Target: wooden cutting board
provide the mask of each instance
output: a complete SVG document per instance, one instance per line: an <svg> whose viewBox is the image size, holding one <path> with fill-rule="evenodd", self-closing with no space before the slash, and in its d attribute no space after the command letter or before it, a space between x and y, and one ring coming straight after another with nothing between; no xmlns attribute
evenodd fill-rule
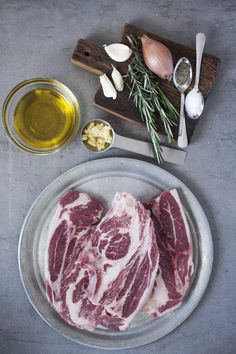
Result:
<svg viewBox="0 0 236 354"><path fill-rule="evenodd" d="M73 64L98 75L105 73L110 76L112 69L111 63L124 75L126 74L129 62L121 63L114 62L106 53L103 48L80 38L73 53L71 61ZM112 114L136 124L142 125L143 124L138 110L133 103L132 98L129 99L129 91L127 87L122 93L118 93L117 99L106 98L103 94L101 87L97 91L94 98L94 105ZM147 33L151 37L157 40L167 46L173 55L174 66L181 57L187 57L191 62L193 70L193 80L187 92L192 89L194 84L195 72L195 51L196 50L145 31L130 24L126 24L120 38L120 42L128 44L127 35L132 34L135 38L139 38L143 33ZM199 87L206 101L216 75L220 65L220 59L212 55L203 53L201 72ZM160 85L166 95L178 110L180 106L180 94L174 86L173 82L157 78ZM186 120L188 139L190 140L198 120L192 120L186 116ZM160 128L159 129L160 133L164 134L164 130L159 118L157 115L157 120ZM176 140L178 133L178 125L172 129Z"/></svg>

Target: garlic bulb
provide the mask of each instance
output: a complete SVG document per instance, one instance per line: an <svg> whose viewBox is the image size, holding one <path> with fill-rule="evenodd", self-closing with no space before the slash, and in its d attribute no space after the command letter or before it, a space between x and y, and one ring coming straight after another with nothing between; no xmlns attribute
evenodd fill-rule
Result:
<svg viewBox="0 0 236 354"><path fill-rule="evenodd" d="M124 81L122 76L118 70L112 65L113 68L111 76L112 76L113 82L117 91L120 92L122 92L124 88Z"/></svg>
<svg viewBox="0 0 236 354"><path fill-rule="evenodd" d="M115 44L108 45L104 45L104 48L106 52L109 56L112 59L117 62L123 62L129 59L132 53L132 50L126 45L119 43L113 43Z"/></svg>
<svg viewBox="0 0 236 354"><path fill-rule="evenodd" d="M99 77L103 92L104 96L109 98L112 97L114 99L116 99L117 95L117 92L109 78L108 78L106 74L104 74Z"/></svg>
<svg viewBox="0 0 236 354"><path fill-rule="evenodd" d="M141 38L142 45L142 49L144 61L147 67L154 73L161 78L170 80L172 78L173 70L173 61L172 54L166 46L159 42L150 38L144 34Z"/></svg>

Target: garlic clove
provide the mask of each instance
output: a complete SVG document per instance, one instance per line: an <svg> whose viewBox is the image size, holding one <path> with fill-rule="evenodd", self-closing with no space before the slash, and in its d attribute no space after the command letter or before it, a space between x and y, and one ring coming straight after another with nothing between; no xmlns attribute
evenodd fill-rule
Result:
<svg viewBox="0 0 236 354"><path fill-rule="evenodd" d="M113 43L115 44L108 45L104 45L104 48L106 52L109 56L112 59L117 62L123 62L129 59L132 53L132 50L126 45L119 43Z"/></svg>
<svg viewBox="0 0 236 354"><path fill-rule="evenodd" d="M120 92L122 92L124 88L124 81L122 76L120 72L112 65L112 69L113 68L111 76L112 76L113 82L117 91Z"/></svg>
<svg viewBox="0 0 236 354"><path fill-rule="evenodd" d="M114 99L116 99L117 95L117 92L113 85L111 81L107 76L108 75L104 74L99 77L103 92L104 96L109 98L112 97Z"/></svg>

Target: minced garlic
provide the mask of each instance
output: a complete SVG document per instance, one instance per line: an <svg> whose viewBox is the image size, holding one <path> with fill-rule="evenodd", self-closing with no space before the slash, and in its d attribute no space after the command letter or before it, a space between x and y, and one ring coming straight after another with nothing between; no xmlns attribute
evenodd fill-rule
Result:
<svg viewBox="0 0 236 354"><path fill-rule="evenodd" d="M98 151L101 151L107 148L112 142L113 137L111 127L101 122L92 121L92 122L87 125L84 129L82 133L82 140L88 145L93 148L94 148Z"/></svg>

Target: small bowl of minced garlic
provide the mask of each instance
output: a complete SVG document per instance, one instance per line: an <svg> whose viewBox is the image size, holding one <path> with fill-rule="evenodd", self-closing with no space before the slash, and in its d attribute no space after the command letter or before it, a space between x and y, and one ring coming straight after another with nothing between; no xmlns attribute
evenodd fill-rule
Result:
<svg viewBox="0 0 236 354"><path fill-rule="evenodd" d="M103 152L109 149L113 144L115 136L115 134L110 124L104 120L100 119L94 119L96 120L91 120L86 123L82 129L81 134L81 138L84 146L89 150L98 153Z"/></svg>

